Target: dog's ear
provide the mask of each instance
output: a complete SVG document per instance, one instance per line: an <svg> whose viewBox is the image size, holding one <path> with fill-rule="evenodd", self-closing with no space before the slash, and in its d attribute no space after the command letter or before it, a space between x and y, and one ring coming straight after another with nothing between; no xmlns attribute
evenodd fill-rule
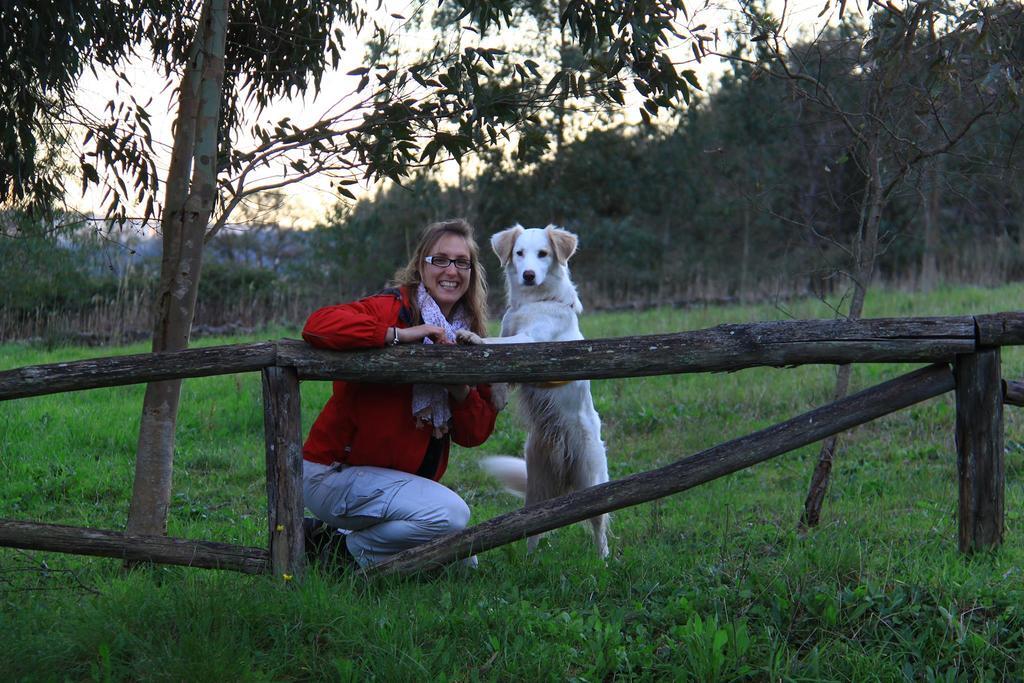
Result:
<svg viewBox="0 0 1024 683"><path fill-rule="evenodd" d="M519 236L525 230L522 226L518 224L494 234L491 238L491 245L493 250L498 257L502 266L506 265L509 261L516 241Z"/></svg>
<svg viewBox="0 0 1024 683"><path fill-rule="evenodd" d="M566 230L550 225L546 228L546 232L558 262L564 265L575 252L578 244L578 239L576 235Z"/></svg>

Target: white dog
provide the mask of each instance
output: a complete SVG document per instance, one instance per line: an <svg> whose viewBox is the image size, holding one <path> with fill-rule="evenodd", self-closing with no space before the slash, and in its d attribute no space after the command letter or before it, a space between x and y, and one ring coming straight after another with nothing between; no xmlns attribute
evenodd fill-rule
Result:
<svg viewBox="0 0 1024 683"><path fill-rule="evenodd" d="M525 495L526 506L608 481L605 447L600 435L601 423L593 404L589 380L561 383L521 384L518 392L522 414L527 424L528 434L525 446L525 459L497 456L483 459L482 466L514 492ZM502 320L502 337L482 339L471 333L461 333L460 340L466 343L517 343L582 340L578 319L582 306L569 275L567 263L576 250L577 236L553 225L543 229L527 229L517 225L492 236L491 245L503 265L507 278L508 308ZM608 514L590 520L597 551L602 558L608 556ZM533 552L540 538L536 536L528 539L528 549Z"/></svg>

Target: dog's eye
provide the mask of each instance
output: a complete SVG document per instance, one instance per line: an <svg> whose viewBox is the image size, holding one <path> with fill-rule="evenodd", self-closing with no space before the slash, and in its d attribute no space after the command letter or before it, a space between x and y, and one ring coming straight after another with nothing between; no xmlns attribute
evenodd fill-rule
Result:
<svg viewBox="0 0 1024 683"><path fill-rule="evenodd" d="M518 250L516 253L517 256L523 256L524 254L524 250L520 249L522 250Z"/></svg>
<svg viewBox="0 0 1024 683"><path fill-rule="evenodd" d="M548 253L548 252L544 250L540 250L538 253L538 256L542 258L547 257Z"/></svg>

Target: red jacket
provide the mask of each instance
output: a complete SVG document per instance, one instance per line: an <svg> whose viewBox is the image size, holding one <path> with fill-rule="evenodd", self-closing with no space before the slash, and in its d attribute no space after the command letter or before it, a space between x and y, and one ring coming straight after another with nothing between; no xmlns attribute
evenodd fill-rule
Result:
<svg viewBox="0 0 1024 683"><path fill-rule="evenodd" d="M431 430L418 427L412 413L412 384L378 384L334 381L332 395L314 423L303 448L304 459L327 465L338 462L356 465L370 465L417 473L422 465L431 439ZM409 327L413 325L406 292L391 290L351 303L324 307L314 312L306 322L302 335L308 343L318 348L344 350L384 346L389 327ZM450 399L452 418L449 435L459 445L470 447L483 443L493 430L497 413L490 403L490 385L483 384L472 388L462 404ZM442 452L432 479L439 480L446 469L450 440L447 435L442 441Z"/></svg>

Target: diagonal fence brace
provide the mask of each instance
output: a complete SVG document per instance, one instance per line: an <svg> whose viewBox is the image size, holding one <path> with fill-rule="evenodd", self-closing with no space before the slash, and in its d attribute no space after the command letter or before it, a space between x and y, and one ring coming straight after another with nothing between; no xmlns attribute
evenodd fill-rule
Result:
<svg viewBox="0 0 1024 683"><path fill-rule="evenodd" d="M363 572L367 574L406 574L438 567L524 538L596 516L680 492L748 467L952 390L956 384L949 365L937 364L917 370L768 428L708 449L664 467L600 485L517 510L403 552Z"/></svg>

